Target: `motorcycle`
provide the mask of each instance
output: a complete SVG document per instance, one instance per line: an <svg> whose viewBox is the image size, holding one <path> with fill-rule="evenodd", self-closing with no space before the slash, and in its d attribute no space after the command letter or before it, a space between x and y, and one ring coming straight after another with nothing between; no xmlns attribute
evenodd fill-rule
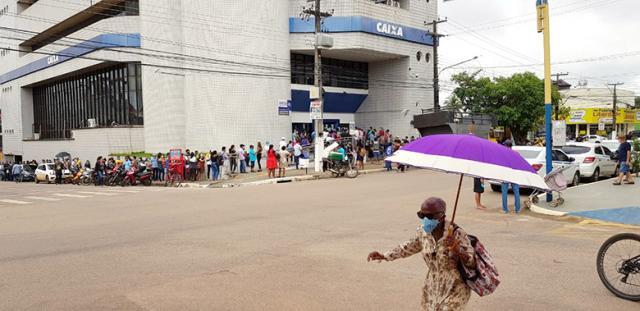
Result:
<svg viewBox="0 0 640 311"><path fill-rule="evenodd" d="M106 175L104 178L104 184L107 186L115 186L120 184L124 178L126 174L126 171L125 171L123 166L117 166L111 170L106 171Z"/></svg>
<svg viewBox="0 0 640 311"><path fill-rule="evenodd" d="M349 178L353 178L357 177L359 173L357 169L352 164L351 160L347 155L346 159L341 153L334 152L330 152L327 158L327 170L331 172L332 176L335 177L345 176Z"/></svg>
<svg viewBox="0 0 640 311"><path fill-rule="evenodd" d="M605 287L615 295L621 298L633 301L640 301L640 235L631 233L621 233L611 237L603 243L598 253L596 265L598 274Z"/></svg>
<svg viewBox="0 0 640 311"><path fill-rule="evenodd" d="M88 168L83 170L81 175L80 178L80 184L86 186L90 185L95 183L94 172L92 169Z"/></svg>
<svg viewBox="0 0 640 311"><path fill-rule="evenodd" d="M151 178L152 176L151 172L146 169L146 167L142 167L138 170L131 170L126 173L122 181L120 182L120 186L134 186L139 183L145 186L150 186L152 182Z"/></svg>

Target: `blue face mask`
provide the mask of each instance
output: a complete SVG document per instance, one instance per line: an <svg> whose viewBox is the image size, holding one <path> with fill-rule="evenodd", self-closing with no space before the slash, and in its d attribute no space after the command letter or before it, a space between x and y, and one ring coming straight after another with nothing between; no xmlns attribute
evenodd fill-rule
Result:
<svg viewBox="0 0 640 311"><path fill-rule="evenodd" d="M436 220L429 219L425 217L425 218L422 219L422 222L423 228L426 233L430 233L438 226L439 222L439 220L435 219Z"/></svg>

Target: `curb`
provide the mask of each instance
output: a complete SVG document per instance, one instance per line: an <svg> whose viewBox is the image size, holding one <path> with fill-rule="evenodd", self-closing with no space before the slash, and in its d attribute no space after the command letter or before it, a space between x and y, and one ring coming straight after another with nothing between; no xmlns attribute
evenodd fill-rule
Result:
<svg viewBox="0 0 640 311"><path fill-rule="evenodd" d="M182 188L234 188L246 186L255 186L271 184L285 183L315 180L330 178L330 176L324 176L317 174L311 174L309 175L296 176L262 180L249 182L231 183L224 184L220 185L217 183L202 184L194 183L183 183L179 186ZM386 169L380 168L378 169L373 169L360 171L358 175L364 175L373 173L382 172Z"/></svg>

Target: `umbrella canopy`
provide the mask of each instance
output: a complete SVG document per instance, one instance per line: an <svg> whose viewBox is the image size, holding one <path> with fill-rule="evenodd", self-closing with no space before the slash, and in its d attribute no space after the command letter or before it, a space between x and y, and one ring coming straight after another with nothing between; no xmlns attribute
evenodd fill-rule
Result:
<svg viewBox="0 0 640 311"><path fill-rule="evenodd" d="M459 135L448 134L444 135L435 135L424 137L406 145L387 160L393 162L429 169L498 181L517 184L523 187L549 190L544 180L519 153L501 145L472 135Z"/></svg>
<svg viewBox="0 0 640 311"><path fill-rule="evenodd" d="M67 158L71 158L71 155L67 152L62 152L58 153L55 157L56 158L60 158L64 159Z"/></svg>

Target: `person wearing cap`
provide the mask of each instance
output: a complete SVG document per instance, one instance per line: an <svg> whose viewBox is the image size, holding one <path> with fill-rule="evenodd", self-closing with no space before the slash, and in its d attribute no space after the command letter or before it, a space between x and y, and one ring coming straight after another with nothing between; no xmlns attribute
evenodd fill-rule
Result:
<svg viewBox="0 0 640 311"><path fill-rule="evenodd" d="M431 197L423 202L417 214L420 224L415 235L408 241L383 254L375 251L368 255L368 261L390 261L411 256L420 253L426 265L427 272L422 290L421 310L463 310L470 298L471 290L462 278L458 268L458 262L470 268L475 268L475 252L465 231L458 227L454 230L449 227L453 224L446 220L446 203L440 198Z"/></svg>

